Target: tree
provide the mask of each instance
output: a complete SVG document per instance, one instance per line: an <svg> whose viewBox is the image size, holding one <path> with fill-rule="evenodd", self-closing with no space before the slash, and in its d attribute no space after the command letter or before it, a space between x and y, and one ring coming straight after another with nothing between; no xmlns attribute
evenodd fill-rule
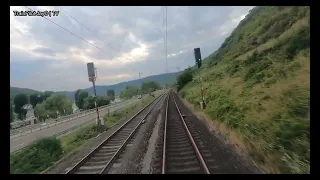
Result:
<svg viewBox="0 0 320 180"><path fill-rule="evenodd" d="M84 103L84 99L88 97L88 92L83 90L77 90L75 94L75 102L79 109L83 109L84 107L83 108Z"/></svg>
<svg viewBox="0 0 320 180"><path fill-rule="evenodd" d="M74 96L75 104L79 107L77 108L81 108L79 106L79 102L78 97L81 90L79 89L75 92Z"/></svg>
<svg viewBox="0 0 320 180"><path fill-rule="evenodd" d="M72 102L70 102L65 95L61 94L57 94L53 95L44 101L45 105L45 109L50 112L47 113L50 115L57 114L57 111L60 115L71 111L73 111L69 109L72 109Z"/></svg>
<svg viewBox="0 0 320 180"><path fill-rule="evenodd" d="M69 100L65 100L63 104L63 115L66 115L74 113L73 112L72 104L74 104Z"/></svg>
<svg viewBox="0 0 320 180"><path fill-rule="evenodd" d="M10 102L10 123L13 122L14 119L13 112L12 104ZM11 123L10 125L10 130L11 128Z"/></svg>
<svg viewBox="0 0 320 180"><path fill-rule="evenodd" d="M107 96L111 99L109 100L114 101L115 97L115 91L112 89L108 89L107 92Z"/></svg>
<svg viewBox="0 0 320 180"><path fill-rule="evenodd" d="M19 94L14 97L14 102L15 106L14 111L18 114L18 118L21 120L26 116L27 110L23 109L22 107L27 104L28 104L28 100L29 100L28 96L26 94L22 93L23 94Z"/></svg>
<svg viewBox="0 0 320 180"><path fill-rule="evenodd" d="M95 106L95 102L93 97L91 96L86 97L83 101L84 102L83 107L85 109L93 109Z"/></svg>
<svg viewBox="0 0 320 180"><path fill-rule="evenodd" d="M97 96L97 102L98 106L104 106L109 104L110 103L110 99L109 98L111 97L107 96Z"/></svg>
<svg viewBox="0 0 320 180"><path fill-rule="evenodd" d="M52 91L45 91L43 94L43 100L45 100L49 97L55 93Z"/></svg>
<svg viewBox="0 0 320 180"><path fill-rule="evenodd" d="M53 118L57 118L59 114L60 115L67 115L72 113L72 102L69 100L68 100L66 96L62 94L54 94L48 98L40 104L37 104L34 110L34 113L37 118L41 121L45 121L48 117Z"/></svg>
<svg viewBox="0 0 320 180"><path fill-rule="evenodd" d="M143 93L149 93L155 91L156 89L160 89L162 87L155 81L149 81L147 82L143 82L141 86L141 89Z"/></svg>
<svg viewBox="0 0 320 180"><path fill-rule="evenodd" d="M187 69L182 72L177 78L178 91L180 91L187 83L192 81L193 77L192 73L192 69L190 68Z"/></svg>
<svg viewBox="0 0 320 180"><path fill-rule="evenodd" d="M34 110L35 107L38 103L38 94L31 94L29 97L30 103L32 106Z"/></svg>
<svg viewBox="0 0 320 180"><path fill-rule="evenodd" d="M87 91L81 91L79 94L79 103L80 107L78 108L82 109L84 104L84 99L88 97L89 96Z"/></svg>
<svg viewBox="0 0 320 180"><path fill-rule="evenodd" d="M36 116L39 121L45 121L47 118L47 113L45 109L45 103L40 103L42 104L37 104L35 108L34 109L34 115Z"/></svg>
<svg viewBox="0 0 320 180"><path fill-rule="evenodd" d="M128 99L133 97L134 96L138 94L138 90L140 90L136 87L132 86L126 86L126 88L122 91L120 93L120 98L124 99Z"/></svg>

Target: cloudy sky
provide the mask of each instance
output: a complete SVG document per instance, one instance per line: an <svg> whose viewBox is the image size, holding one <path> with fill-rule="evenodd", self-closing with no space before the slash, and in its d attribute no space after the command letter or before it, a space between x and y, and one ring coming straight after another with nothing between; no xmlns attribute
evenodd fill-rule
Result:
<svg viewBox="0 0 320 180"><path fill-rule="evenodd" d="M159 6L145 7L83 7L79 6L67 7L48 6L36 7L29 6L32 10L46 11L59 11L59 15L45 18L25 16L14 16L13 11L21 11L30 10L25 7L10 7L10 86L29 88L42 91L47 90L59 91L64 90L74 90L91 86L87 76L86 63L93 62L98 71L97 85L109 85L139 78L139 72L146 76L165 73L164 24L164 8ZM203 58L215 51L249 11L252 7L241 6L237 7L190 7L185 6L181 7L167 7L167 54L168 72L176 72L178 67L182 70L190 65L194 65L193 48L200 47Z"/></svg>

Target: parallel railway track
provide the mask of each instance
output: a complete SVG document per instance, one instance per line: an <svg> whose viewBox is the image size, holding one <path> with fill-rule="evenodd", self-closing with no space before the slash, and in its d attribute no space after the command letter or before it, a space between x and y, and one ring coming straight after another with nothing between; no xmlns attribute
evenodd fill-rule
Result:
<svg viewBox="0 0 320 180"><path fill-rule="evenodd" d="M92 151L74 166L70 170L65 173L67 174L98 174L107 173L110 169L121 153L125 148L135 134L137 130L153 109L158 103L166 93L164 93L150 103L141 110L124 124L120 127L103 142L99 145Z"/></svg>
<svg viewBox="0 0 320 180"><path fill-rule="evenodd" d="M166 114L164 122L162 161L161 173L164 174L211 174L204 159L185 121L183 116L180 111L172 92L170 93L167 100L166 109Z"/></svg>

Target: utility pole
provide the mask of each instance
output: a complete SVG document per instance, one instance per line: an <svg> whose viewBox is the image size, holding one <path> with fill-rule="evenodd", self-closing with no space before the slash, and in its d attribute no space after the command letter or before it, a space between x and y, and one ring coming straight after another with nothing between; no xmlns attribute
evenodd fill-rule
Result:
<svg viewBox="0 0 320 180"><path fill-rule="evenodd" d="M94 64L92 63L87 63L87 67L88 71L89 81L91 81L93 84L94 97L96 110L97 116L96 122L97 126L97 131L103 131L104 123L103 119L100 119L98 106L96 96L96 90L95 83L97 76L96 72L96 68L94 68Z"/></svg>
<svg viewBox="0 0 320 180"><path fill-rule="evenodd" d="M165 6L164 8L165 12L164 10L163 24L165 29L164 28L165 32L164 41L165 59L166 63L165 67L166 66L165 68L166 78L167 78L168 69L167 64L167 55L168 57L167 48L167 6ZM166 89L168 88L168 84L166 82Z"/></svg>
<svg viewBox="0 0 320 180"><path fill-rule="evenodd" d="M141 72L139 72L139 78L141 80L141 75L143 74ZM139 89L138 89L138 96L143 93L139 91ZM139 98L139 97L138 98Z"/></svg>

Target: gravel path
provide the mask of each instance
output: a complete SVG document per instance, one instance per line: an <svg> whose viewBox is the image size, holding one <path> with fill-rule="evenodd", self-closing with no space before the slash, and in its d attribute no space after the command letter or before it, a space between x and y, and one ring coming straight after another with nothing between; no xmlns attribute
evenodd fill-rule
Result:
<svg viewBox="0 0 320 180"><path fill-rule="evenodd" d="M215 161L217 165L215 169L210 171L213 174L254 174L258 173L258 174L262 173L255 165L250 158L242 154L240 154L238 150L233 146L228 143L225 138L218 134L213 131L210 131L209 123L205 122L205 120L199 118L192 113L183 103L178 96L175 96L176 101L180 109L181 113L185 115L185 120L187 124L196 127L197 131L200 132L202 141L205 145L211 149L211 154L215 157L216 161Z"/></svg>
<svg viewBox="0 0 320 180"><path fill-rule="evenodd" d="M48 174L63 174L65 173L73 166L88 154L96 147L102 142L106 139L127 121L129 118L129 116L127 120L124 116L119 122L109 129L101 134L94 138L93 138L86 143L76 149L69 154L64 157L53 165L50 169L51 170L47 170L43 173ZM162 90L155 93L156 97L160 95L163 91L164 90ZM161 103L162 99L161 101L158 103ZM142 127L144 126L146 125L142 125Z"/></svg>
<svg viewBox="0 0 320 180"><path fill-rule="evenodd" d="M79 147L70 154L65 157L59 161L47 172L44 174L63 174L67 172L67 170L73 166L88 154L103 141L106 139L122 125L128 120L124 118L119 121L119 123L115 125L111 128L94 138L90 140L86 143Z"/></svg>
<svg viewBox="0 0 320 180"><path fill-rule="evenodd" d="M119 155L123 157L119 161L122 165L118 166L111 171L112 174L132 174L151 173L151 166L150 168L151 160L147 156L153 152L148 150L149 146L150 138L153 132L159 114L163 108L165 98L163 97L147 118L146 123L141 126L138 130L134 137L130 147L125 148L123 155Z"/></svg>
<svg viewBox="0 0 320 180"><path fill-rule="evenodd" d="M166 98L163 97L147 118L145 123L141 125L137 132L109 171L108 174L156 174L161 173L161 168L162 152L161 150L163 138L163 123L165 112ZM194 115L183 103L176 95L175 97L176 101L179 106L181 111L185 116L186 121L193 126L196 126L201 135L202 142L211 149L211 152L216 159L215 161L217 165L212 174L250 174L263 173L254 164L251 159L238 151L237 148L229 144L226 139L216 132L212 130L210 123L205 120ZM59 167L54 168L47 173L64 173L69 168L90 152L91 150L108 137L120 126L126 121L122 119L120 123L89 142L83 146L81 151L64 162L60 162Z"/></svg>

